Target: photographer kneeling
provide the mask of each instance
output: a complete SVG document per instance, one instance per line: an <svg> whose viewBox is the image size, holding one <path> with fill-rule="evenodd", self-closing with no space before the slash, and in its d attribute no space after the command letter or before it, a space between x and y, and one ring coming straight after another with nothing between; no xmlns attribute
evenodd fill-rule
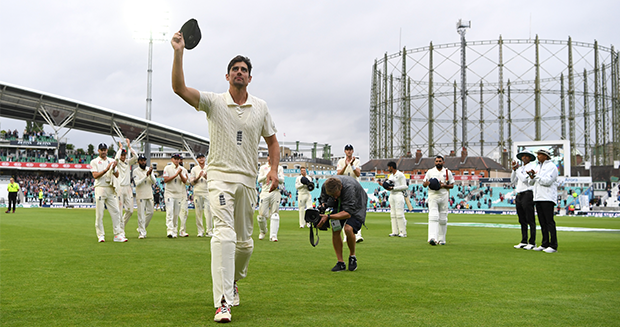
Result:
<svg viewBox="0 0 620 327"><path fill-rule="evenodd" d="M338 262L331 271L341 271L346 269L343 257L343 243L341 233L343 227L347 238L347 242L350 252L348 270L353 271L357 269L357 260L355 254L356 240L355 235L361 228L365 222L367 202L367 194L358 181L352 177L342 175L338 175L328 179L323 185L321 191L320 200L321 206L325 206L331 196L334 201L333 213L321 214L321 220L317 227L321 227L330 220L332 231L332 241Z"/></svg>

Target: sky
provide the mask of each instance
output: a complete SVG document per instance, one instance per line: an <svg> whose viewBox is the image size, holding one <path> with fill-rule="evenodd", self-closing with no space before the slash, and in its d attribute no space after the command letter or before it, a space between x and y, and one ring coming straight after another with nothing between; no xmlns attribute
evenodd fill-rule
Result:
<svg viewBox="0 0 620 327"><path fill-rule="evenodd" d="M169 36L191 18L197 19L202 32L202 39L196 49L185 51L184 64L186 84L202 91L224 92L229 88L225 77L227 63L237 54L247 55L253 62L252 81L248 87L249 93L266 101L278 130L277 136L280 141L291 142L297 141L331 145L333 155L343 155L344 144L354 144L355 154L365 163L369 157L369 115L372 66L375 59L397 52L403 47L412 48L457 42L456 22L460 19L472 21L472 28L467 31L467 41L528 38L567 40L570 35L574 41L592 42L597 39L600 45L620 47L620 37L615 24L620 7L620 1L539 1L452 1L351 1L345 0L317 1L164 1L73 1L13 1L3 0L0 9L0 81L118 111L138 117L145 117L147 86L148 41L134 39L134 32L149 4L168 13ZM173 51L169 41L154 43L153 58L152 120L208 138L208 128L204 113L197 112L172 92L170 79ZM109 141L112 137L70 130L67 141L78 148ZM0 129L24 129L25 122L0 117Z"/></svg>

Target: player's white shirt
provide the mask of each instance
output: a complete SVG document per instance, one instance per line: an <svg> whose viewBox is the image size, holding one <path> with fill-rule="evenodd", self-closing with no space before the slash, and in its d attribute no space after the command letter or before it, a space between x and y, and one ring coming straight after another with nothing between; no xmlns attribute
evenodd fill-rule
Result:
<svg viewBox="0 0 620 327"><path fill-rule="evenodd" d="M533 185L529 185L529 177L526 172L532 170L536 167L536 161L532 161L525 165L520 167L512 171L511 176L511 183L515 184L515 189L516 193L521 193L529 190L533 190Z"/></svg>
<svg viewBox="0 0 620 327"><path fill-rule="evenodd" d="M114 181L115 177L113 175L114 172L118 171L116 167L115 169L110 169L107 173L99 178L95 179L94 187L100 187L104 186L109 187L113 186ZM101 172L105 170L109 164L115 160L107 156L105 160L100 157L96 157L95 159L91 160L90 167L91 165L91 172Z"/></svg>
<svg viewBox="0 0 620 327"><path fill-rule="evenodd" d="M220 94L209 92L201 92L199 106L196 110L205 111L209 127L210 145L207 165L208 181L215 180L236 183L241 183L248 187L255 187L258 163L256 151L261 137L269 137L274 135L277 131L265 101L248 94L248 98L243 105L239 105L234 102L228 91Z"/></svg>
<svg viewBox="0 0 620 327"><path fill-rule="evenodd" d="M295 186L297 190L298 195L309 195L310 193L309 189L308 191L308 186L302 183L301 182L302 175L301 175L296 178ZM313 182L313 178L311 176L307 175L305 177L311 182Z"/></svg>
<svg viewBox="0 0 620 327"><path fill-rule="evenodd" d="M185 183L181 180L180 174L172 180L165 184L165 188L164 197L167 198L177 198L177 199L187 197L186 192ZM182 168L182 166L175 167L173 163L165 167L163 171L163 177L167 177L174 176L179 168Z"/></svg>
<svg viewBox="0 0 620 327"><path fill-rule="evenodd" d="M262 184L261 196L264 194L269 194L269 184L266 184L266 180L267 176L271 169L269 162L259 168L259 173L257 181ZM278 179L280 184L284 183L284 177L283 168L280 166L278 166Z"/></svg>
<svg viewBox="0 0 620 327"><path fill-rule="evenodd" d="M433 178L437 178L441 182L445 184L454 184L454 177L452 173L444 166L440 172L436 167L434 167L428 170L423 181L427 181ZM428 187L428 192L429 196L444 196L449 194L449 190L445 188L441 188L438 190L432 190Z"/></svg>
<svg viewBox="0 0 620 327"><path fill-rule="evenodd" d="M207 166L206 163L202 169L199 165L194 166L191 170L190 176L190 180L193 185L194 194L204 195L208 195L208 185L206 175L207 177ZM197 178L202 170L204 172L203 176L197 180Z"/></svg>
<svg viewBox="0 0 620 327"><path fill-rule="evenodd" d="M403 191L407 189L408 189L408 187L406 183L406 179L405 174L398 170L393 174L388 175L388 179L393 181L394 183L394 187L390 192L390 196L393 195L403 195Z"/></svg>
<svg viewBox="0 0 620 327"><path fill-rule="evenodd" d="M152 185L156 184L156 180L154 176L154 172L151 172L150 176L146 176L149 168L143 169L138 167L133 170L133 180L135 185L136 195L136 199L153 199L153 194Z"/></svg>
<svg viewBox="0 0 620 327"><path fill-rule="evenodd" d="M130 173L132 165L137 163L137 158L134 153L132 156L133 151L128 151L126 158L124 162L120 160L121 152L119 149L116 154L115 159L117 162L117 168L119 172L119 176L118 178L120 186L129 186L131 181Z"/></svg>
<svg viewBox="0 0 620 327"><path fill-rule="evenodd" d="M339 160L337 166L337 171L338 171L342 170L346 165L346 168L343 173L342 175L346 175L354 178L359 181L359 176L358 178L354 171L360 168L361 163L358 159L354 157L354 161L349 165L346 164L346 157Z"/></svg>

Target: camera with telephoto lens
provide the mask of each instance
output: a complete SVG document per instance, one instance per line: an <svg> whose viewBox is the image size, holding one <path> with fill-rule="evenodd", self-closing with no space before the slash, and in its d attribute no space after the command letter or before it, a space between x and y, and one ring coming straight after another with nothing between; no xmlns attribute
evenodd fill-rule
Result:
<svg viewBox="0 0 620 327"><path fill-rule="evenodd" d="M322 203L316 208L310 208L306 210L304 219L308 223L312 225L312 227L316 228L320 230L328 230L331 222L327 221L320 227L317 227L321 220L321 214L328 214L335 213L333 209L336 205L336 201L331 197L326 203Z"/></svg>
<svg viewBox="0 0 620 327"><path fill-rule="evenodd" d="M310 181L307 177L303 176L300 180L301 183L307 186L307 187L309 191L313 191L315 187L314 183Z"/></svg>

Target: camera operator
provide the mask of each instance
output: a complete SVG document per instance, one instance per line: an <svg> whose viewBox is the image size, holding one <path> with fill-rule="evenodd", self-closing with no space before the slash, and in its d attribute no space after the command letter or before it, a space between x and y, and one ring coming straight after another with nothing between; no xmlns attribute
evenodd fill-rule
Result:
<svg viewBox="0 0 620 327"><path fill-rule="evenodd" d="M338 262L332 269L332 271L342 271L346 269L343 257L343 243L341 233L343 228L347 238L347 242L350 252L348 269L354 272L357 268L357 262L355 250L356 246L355 234L359 231L365 222L367 202L367 194L358 181L353 177L337 175L328 179L322 186L320 198L321 206L325 207L330 197L334 200L334 215L327 210L327 214L321 214L321 220L317 227L322 227L329 219L332 229L332 241Z"/></svg>

